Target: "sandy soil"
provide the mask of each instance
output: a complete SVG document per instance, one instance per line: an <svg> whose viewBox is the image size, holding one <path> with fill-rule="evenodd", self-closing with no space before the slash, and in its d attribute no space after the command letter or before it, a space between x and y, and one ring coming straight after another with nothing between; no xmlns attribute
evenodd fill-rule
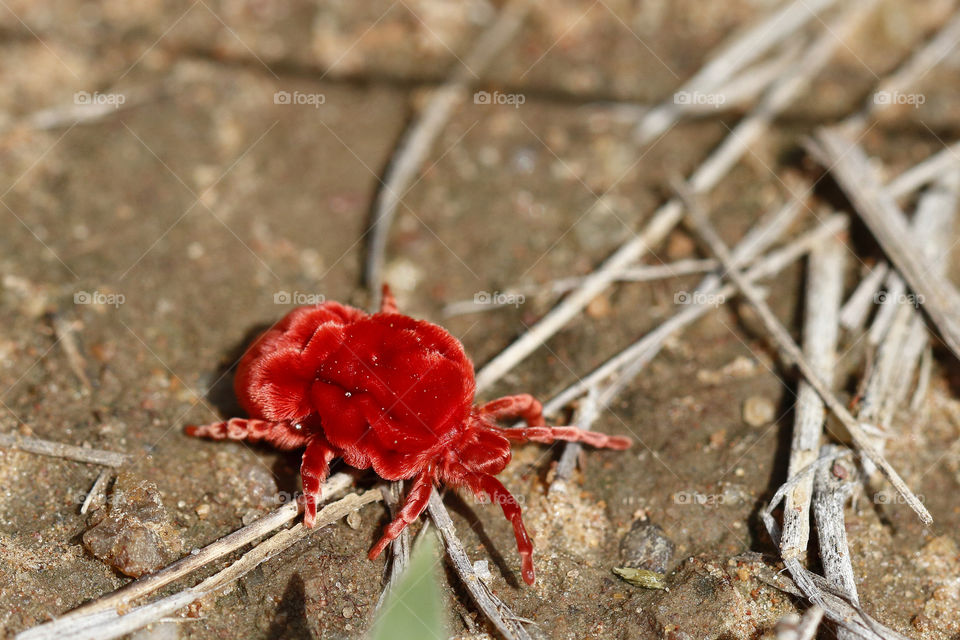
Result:
<svg viewBox="0 0 960 640"><path fill-rule="evenodd" d="M266 3L239 0L183 3L8 2L0 11L0 218L0 355L0 420L5 430L132 454L128 481L160 496L168 554L201 547L271 509L271 495L298 489L298 457L236 443L197 442L182 434L183 425L236 414L229 368L254 333L290 309L274 299L284 291L365 305L361 276L368 213L384 167L426 91L447 74L495 7L482 2ZM558 447L521 446L501 480L522 498L537 550L538 584L523 586L511 528L494 507L450 494L447 501L472 560L490 560L490 587L521 616L536 621L530 633L553 638L756 638L771 633L778 618L805 606L762 578L779 569L757 513L784 479L795 386L745 309L734 301L711 314L669 345L595 426L597 430L640 436L628 453L590 451L568 494L545 495ZM737 120L737 113L684 122L640 154L629 141L630 121L616 105L662 100L703 64L706 52L771 7L768 1L605 3L568 0L538 9L479 86L525 96L521 106L466 104L444 130L421 177L406 196L387 249L387 274L406 313L445 324L480 366L548 311L555 299L538 293L519 306L444 319L443 306L476 294L588 272L641 226L667 194L670 177L689 173ZM848 508L848 527L861 601L881 622L919 639L957 638L960 452L956 446L955 364L940 352L923 416L901 416L890 459L931 510L937 523L926 531L903 505L874 503L869 489ZM143 630L137 638L348 638L367 628L381 584L383 561L369 562L365 553L386 520L382 506L366 506L357 529L341 523L325 528L201 606L188 621ZM83 537L105 514L78 514L99 467L0 449L0 630L7 637L129 582L130 578L84 548ZM758 216L782 200L786 173L818 174L799 151L802 135L857 108L875 82L941 23L950 2L902 3L884 1L815 83L708 199L725 240L733 244ZM546 399L672 314L675 293L693 289L697 276L656 283L617 285L487 394L527 391ZM861 142L896 172L957 139L960 56L956 51L922 79L923 106L896 110L870 129ZM622 540L639 517L658 525L676 548L666 568L669 591L644 590L616 578ZM34 116L49 108L71 106L81 90L125 100L97 121L40 128ZM453 574L446 574L453 632L478 638L485 626ZM803 272L800 264L772 283L776 312L797 331ZM755 395L772 402L778 420L758 427L745 424L740 407ZM649 263L699 255L689 237L677 230ZM89 386L73 370L54 321L72 326ZM856 226L850 244L869 263L879 252ZM322 104L276 104L277 91L322 97ZM852 348L845 363L854 374L862 364L862 349ZM820 185L821 204L838 200L833 186ZM714 496L707 503L675 499L680 494ZM960 274L960 252L955 252L950 273Z"/></svg>

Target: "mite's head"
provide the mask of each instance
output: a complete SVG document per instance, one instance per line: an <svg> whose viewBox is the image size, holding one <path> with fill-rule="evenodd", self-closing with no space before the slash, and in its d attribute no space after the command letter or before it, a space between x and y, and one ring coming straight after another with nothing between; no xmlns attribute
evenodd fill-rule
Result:
<svg viewBox="0 0 960 640"><path fill-rule="evenodd" d="M459 486L470 485L469 478L478 475L495 475L501 472L511 459L511 443L496 426L492 424L475 409L469 414L460 432L447 449L439 466L439 475L448 484Z"/></svg>

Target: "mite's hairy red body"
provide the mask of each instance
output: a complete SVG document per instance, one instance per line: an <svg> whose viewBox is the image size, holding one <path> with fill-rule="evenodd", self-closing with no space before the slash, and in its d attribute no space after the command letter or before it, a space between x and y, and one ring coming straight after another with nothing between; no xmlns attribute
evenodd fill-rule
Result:
<svg viewBox="0 0 960 640"><path fill-rule="evenodd" d="M253 343L240 361L234 385L238 400L250 417L186 429L189 435L265 442L283 450L305 447L301 469L305 498L305 526L313 526L321 485L329 473L329 462L338 456L357 469L371 468L384 480L414 479L402 509L370 552L371 560L424 511L434 482L467 487L499 504L515 529L525 582L533 584L532 545L523 526L519 504L495 477L511 459L510 441L581 441L595 446L621 449L630 446L630 440L568 427L545 427L540 404L530 395L507 396L478 407L473 405L475 387L473 366L458 340L439 326L397 313L393 297L385 286L382 311L374 314L333 302L295 309ZM524 418L529 428L501 429L495 421L507 417Z"/></svg>

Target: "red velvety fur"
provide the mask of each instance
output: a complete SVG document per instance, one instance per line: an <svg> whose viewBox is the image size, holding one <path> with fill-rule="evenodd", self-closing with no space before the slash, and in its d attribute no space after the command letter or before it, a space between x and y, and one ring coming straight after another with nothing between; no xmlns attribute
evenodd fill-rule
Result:
<svg viewBox="0 0 960 640"><path fill-rule="evenodd" d="M510 440L575 440L610 448L627 448L630 440L564 427L544 427L539 403L529 395L511 396L474 408L474 369L460 342L442 327L397 313L390 291L385 288L383 311L372 314L334 302L295 309L254 342L239 363L234 385L238 400L250 417L186 429L189 435L262 441L285 450L307 446L301 470L305 496L305 525L313 526L320 486L329 473L329 460L339 456L354 468L372 468L382 479L393 480L416 478L403 508L370 553L372 559L424 510L434 482L467 487L499 504L514 527L523 563L523 578L533 583L532 545L523 526L518 503L495 477L511 459ZM530 428L501 430L495 419L522 416Z"/></svg>

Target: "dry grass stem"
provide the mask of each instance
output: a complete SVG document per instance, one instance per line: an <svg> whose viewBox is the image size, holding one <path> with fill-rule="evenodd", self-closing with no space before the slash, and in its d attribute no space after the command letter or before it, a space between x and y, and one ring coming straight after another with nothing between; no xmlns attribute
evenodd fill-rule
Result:
<svg viewBox="0 0 960 640"><path fill-rule="evenodd" d="M35 454L112 467L121 467L129 460L129 456L126 454L65 444L11 433L0 433L0 447L18 450Z"/></svg>
<svg viewBox="0 0 960 640"><path fill-rule="evenodd" d="M902 211L891 196L880 187L863 150L836 132L822 128L817 137L820 144L816 151L849 197L854 207L909 287L922 303L922 307L936 326L943 340L956 356L960 359L960 295L951 283L937 273L913 238Z"/></svg>
<svg viewBox="0 0 960 640"><path fill-rule="evenodd" d="M691 192L687 190L685 194L690 210L690 219L693 228L727 269L727 275L756 310L760 319L773 340L786 364L796 366L807 381L817 392L826 405L847 429L858 449L877 465L905 501L917 514L924 524L929 525L933 520L929 512L880 452L873 446L860 424L833 393L814 367L805 357L793 339L751 283L733 263L729 250L717 233Z"/></svg>
<svg viewBox="0 0 960 640"><path fill-rule="evenodd" d="M847 248L836 235L813 249L809 258L804 306L803 337L803 353L828 386L832 387L836 364L840 305L842 297ZM799 381L788 470L788 478L816 460L819 454L824 422L824 403L807 381ZM786 557L801 557L807 550L809 538L810 507L813 491L813 477L807 477L799 482L787 495L785 500L783 534L780 542L781 556Z"/></svg>
<svg viewBox="0 0 960 640"><path fill-rule="evenodd" d="M750 147L768 128L773 119L802 94L812 80L826 65L835 50L872 7L875 0L850 4L803 53L802 63L796 64L768 90L761 101L730 133L692 174L688 182L696 193L705 193L715 187ZM617 273L637 262L640 257L660 243L683 217L683 205L679 198L673 198L657 209L644 229L620 247L574 290L518 339L491 360L476 376L477 390L483 392L578 315L584 307L615 280Z"/></svg>
<svg viewBox="0 0 960 640"><path fill-rule="evenodd" d="M433 92L426 106L403 136L390 162L374 205L365 270L365 278L378 306L383 276L387 239L397 209L406 193L414 183L415 176L421 170L434 143L456 110L467 97L477 74L481 74L500 50L515 36L524 22L530 6L528 0L515 0L506 4L493 23L479 38L462 62L458 61L454 72L447 81Z"/></svg>
<svg viewBox="0 0 960 640"><path fill-rule="evenodd" d="M153 602L122 613L115 607L103 608L91 608L78 615L70 615L28 630L16 636L17 640L107 640L131 633L149 624L159 621L244 576L250 571L284 551L297 542L365 505L382 499L379 491L371 490L361 494L352 494L323 508L318 512L315 527L307 529L300 523L279 532L259 544L222 570L207 578L195 586L187 588Z"/></svg>

